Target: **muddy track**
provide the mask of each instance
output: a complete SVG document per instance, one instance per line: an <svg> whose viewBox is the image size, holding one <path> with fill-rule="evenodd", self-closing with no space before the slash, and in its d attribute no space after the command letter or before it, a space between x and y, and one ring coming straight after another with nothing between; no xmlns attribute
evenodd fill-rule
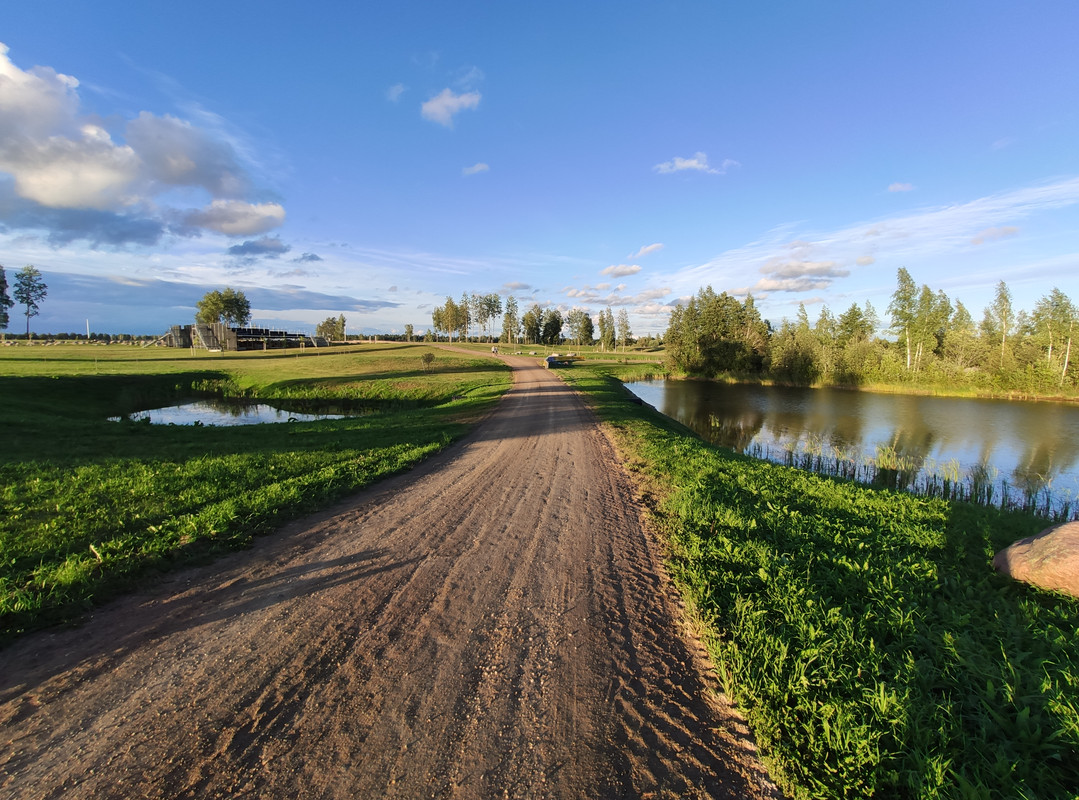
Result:
<svg viewBox="0 0 1079 800"><path fill-rule="evenodd" d="M147 797L480 798L765 797L773 792L738 719L711 698L696 647L682 632L674 598L661 572L627 477L590 413L572 391L531 359L508 359L516 369L514 387L471 436L418 467L207 567L175 574L153 588L109 604L78 629L34 634L0 652L0 797L35 798Z"/></svg>

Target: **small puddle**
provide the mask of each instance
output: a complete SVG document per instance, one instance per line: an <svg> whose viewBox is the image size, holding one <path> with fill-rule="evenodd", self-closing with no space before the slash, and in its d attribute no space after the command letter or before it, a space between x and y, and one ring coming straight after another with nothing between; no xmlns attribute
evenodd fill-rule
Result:
<svg viewBox="0 0 1079 800"><path fill-rule="evenodd" d="M137 412L128 415L126 419L137 422L147 420L150 424L169 425L191 425L235 426L272 423L303 422L331 419L342 419L353 415L327 413L314 414L283 410L266 404L240 403L211 399ZM124 417L114 416L108 420L118 422Z"/></svg>

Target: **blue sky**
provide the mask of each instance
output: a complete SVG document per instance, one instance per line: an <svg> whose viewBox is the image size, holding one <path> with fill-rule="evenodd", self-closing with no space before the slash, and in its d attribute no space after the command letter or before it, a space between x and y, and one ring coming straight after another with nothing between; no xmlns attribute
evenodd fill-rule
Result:
<svg viewBox="0 0 1079 800"><path fill-rule="evenodd" d="M44 273L50 292L31 328L40 332L94 331L152 333L190 320L203 293L230 285L247 293L258 323L302 329L343 312L350 331L391 332L429 327L431 307L463 292L514 294L523 305L627 309L636 334L663 332L671 306L704 286L754 298L775 324L805 304L814 319L823 303L837 313L869 299L884 318L898 267L981 315L1000 279L1008 282L1017 307L1028 310L1055 285L1079 302L1079 5L1073 2L833 3L581 2L139 2L34 0L0 8L0 260L9 274L30 262ZM23 328L14 308L11 331Z"/></svg>

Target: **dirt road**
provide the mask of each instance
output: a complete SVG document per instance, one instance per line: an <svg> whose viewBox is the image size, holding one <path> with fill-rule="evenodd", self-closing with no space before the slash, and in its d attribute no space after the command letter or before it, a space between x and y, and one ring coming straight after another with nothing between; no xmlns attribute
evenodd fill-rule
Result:
<svg viewBox="0 0 1079 800"><path fill-rule="evenodd" d="M669 587L661 577L628 480L590 413L569 389L533 359L512 359L517 382L492 415L464 441L418 467L210 566L174 575L148 591L114 602L77 629L33 635L0 652L0 797L35 798L148 797L483 798L764 797L770 789L735 718L709 701L693 646L682 635Z"/></svg>

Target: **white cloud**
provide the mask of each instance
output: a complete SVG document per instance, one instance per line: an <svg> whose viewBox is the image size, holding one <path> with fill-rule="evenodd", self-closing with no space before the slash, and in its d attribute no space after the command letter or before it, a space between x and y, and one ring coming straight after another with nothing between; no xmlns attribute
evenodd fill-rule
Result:
<svg viewBox="0 0 1079 800"><path fill-rule="evenodd" d="M655 165L652 169L661 174L668 174L683 171L698 171L710 174L725 174L731 167L740 166L739 162L726 158L718 168L709 165L707 155L703 152L698 151L692 158L675 157L670 161Z"/></svg>
<svg viewBox="0 0 1079 800"><path fill-rule="evenodd" d="M0 170L12 174L16 195L49 208L61 209L84 208L99 210L116 209L137 202L132 189L139 175L140 162L132 147L116 145L102 128L88 124L83 126L77 138L53 136L37 140L12 138L0 145Z"/></svg>
<svg viewBox="0 0 1079 800"><path fill-rule="evenodd" d="M80 115L77 79L42 66L22 71L8 57L8 48L0 43L0 173L10 174L9 201L0 206L0 225L47 232L47 238L54 246L83 238L97 245L155 244L167 231L191 237L201 228L238 235L264 232L284 221L284 209L277 203L250 204L243 200L252 193L251 180L239 157L235 137L223 133L224 121L206 111L199 118L211 120L212 128L199 127L179 118L142 112L125 124L112 122L123 138L118 142L97 116ZM200 188L208 194L212 204L199 212L183 212L159 205L160 197L177 187Z"/></svg>
<svg viewBox="0 0 1079 800"><path fill-rule="evenodd" d="M469 176L483 172L487 172L490 168L488 164L481 162L479 162L469 167L462 168L462 175Z"/></svg>
<svg viewBox="0 0 1079 800"><path fill-rule="evenodd" d="M664 246L662 243L656 243L645 246L642 246L638 251L628 256L631 259L643 257L657 251L661 250Z"/></svg>
<svg viewBox="0 0 1079 800"><path fill-rule="evenodd" d="M888 190L890 192L908 192L914 190L915 187L909 183L904 183L896 182L889 185Z"/></svg>
<svg viewBox="0 0 1079 800"><path fill-rule="evenodd" d="M623 277L635 274L641 271L642 268L638 265L628 265L622 264L620 265L611 265L601 270L601 274L613 277Z"/></svg>
<svg viewBox="0 0 1079 800"><path fill-rule="evenodd" d="M70 127L78 106L76 90L80 82L73 77L58 73L47 67L34 67L27 71L20 70L8 58L9 47L0 42L0 139L7 140L14 136L37 138L53 133L59 128Z"/></svg>
<svg viewBox="0 0 1079 800"><path fill-rule="evenodd" d="M266 232L281 225L285 218L285 210L281 205L274 203L251 204L243 201L215 200L206 208L188 213L184 219L187 224L216 231L229 236L252 235Z"/></svg>
<svg viewBox="0 0 1079 800"><path fill-rule="evenodd" d="M406 86L400 83L397 83L387 89L386 94L387 99L391 102L398 102L403 93L407 90Z"/></svg>
<svg viewBox="0 0 1079 800"><path fill-rule="evenodd" d="M447 127L453 127L453 116L463 110L477 108L481 98L480 93L475 91L456 94L450 89L446 88L442 92L428 100L421 105L421 113L423 117Z"/></svg>
<svg viewBox="0 0 1079 800"><path fill-rule="evenodd" d="M845 277L849 275L849 270L841 269L832 261L815 261L772 259L760 269L761 272L781 278L787 278L808 276L831 277Z"/></svg>

